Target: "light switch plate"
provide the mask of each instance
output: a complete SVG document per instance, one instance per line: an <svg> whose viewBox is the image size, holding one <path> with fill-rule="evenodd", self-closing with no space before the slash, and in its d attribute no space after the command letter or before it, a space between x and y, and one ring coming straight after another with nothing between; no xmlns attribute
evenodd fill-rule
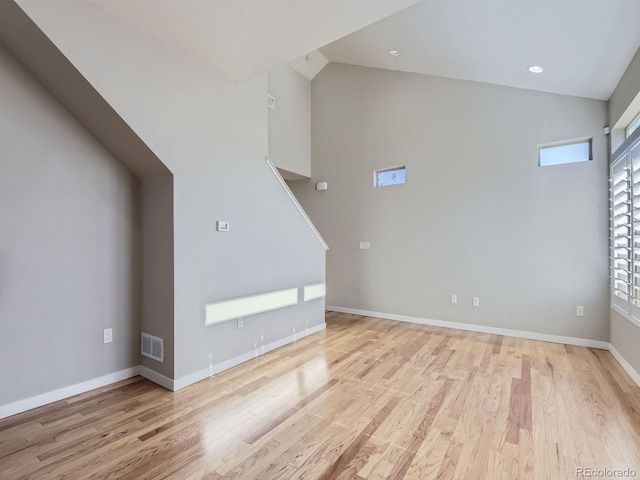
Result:
<svg viewBox="0 0 640 480"><path fill-rule="evenodd" d="M104 329L103 336L103 341L105 344L110 343L112 343L113 339L112 330L111 328L107 329Z"/></svg>
<svg viewBox="0 0 640 480"><path fill-rule="evenodd" d="M220 232L228 232L230 229L230 223L227 221L218 220L216 223L216 230Z"/></svg>
<svg viewBox="0 0 640 480"><path fill-rule="evenodd" d="M363 250L367 250L371 248L370 243L371 242L359 242L359 249Z"/></svg>

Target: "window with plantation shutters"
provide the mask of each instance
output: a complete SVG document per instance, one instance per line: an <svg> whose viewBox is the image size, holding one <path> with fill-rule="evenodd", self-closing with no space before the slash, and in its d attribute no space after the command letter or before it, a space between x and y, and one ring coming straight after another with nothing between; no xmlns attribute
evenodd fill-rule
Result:
<svg viewBox="0 0 640 480"><path fill-rule="evenodd" d="M636 134L628 144L623 146L616 154L610 168L611 245L611 306L640 325L640 134Z"/></svg>
<svg viewBox="0 0 640 480"><path fill-rule="evenodd" d="M640 141L635 147L630 150L629 157L629 164L631 168L631 216L632 257L631 288L631 316L640 322Z"/></svg>
<svg viewBox="0 0 640 480"><path fill-rule="evenodd" d="M627 154L611 164L610 182L612 229L612 305L627 315L629 311L629 302L631 269L632 247L631 222L631 191L630 172Z"/></svg>

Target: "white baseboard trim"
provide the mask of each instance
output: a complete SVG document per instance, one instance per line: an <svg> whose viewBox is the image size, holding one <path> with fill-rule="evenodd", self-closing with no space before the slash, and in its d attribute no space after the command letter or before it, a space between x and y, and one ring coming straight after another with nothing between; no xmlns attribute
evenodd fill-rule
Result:
<svg viewBox="0 0 640 480"><path fill-rule="evenodd" d="M117 372L112 373L93 379L69 386L4 405L0 405L0 419L8 417L29 410L77 395L98 388L138 375L138 366L134 366Z"/></svg>
<svg viewBox="0 0 640 480"><path fill-rule="evenodd" d="M273 342L251 351L219 363L213 364L209 367L193 373L180 377L173 382L174 386L173 390L177 390L193 384L236 366L266 353L303 338L326 329L326 324L324 323L309 328Z"/></svg>
<svg viewBox="0 0 640 480"><path fill-rule="evenodd" d="M479 325L430 319L425 318L385 313L327 305L325 308L330 311L360 315L419 324L484 333L507 336L542 341L609 350L609 343L605 341L562 336L532 332Z"/></svg>
<svg viewBox="0 0 640 480"><path fill-rule="evenodd" d="M174 380L152 370L147 367L141 365L137 367L138 369L138 374L147 379L169 390L174 390Z"/></svg>
<svg viewBox="0 0 640 480"><path fill-rule="evenodd" d="M324 323L314 326L263 346L258 349L214 365L208 368L183 377L177 380L173 380L142 365L132 367L100 377L21 400L0 406L0 419L4 418L77 395L98 388L139 375L163 387L173 391L180 389L240 364L268 352L312 334L326 329L326 324Z"/></svg>
<svg viewBox="0 0 640 480"><path fill-rule="evenodd" d="M616 350L614 346L610 344L609 346L609 350L613 356L627 373L634 381L640 388L640 373L634 369L632 365L628 363L626 359Z"/></svg>
<svg viewBox="0 0 640 480"><path fill-rule="evenodd" d="M0 406L0 419L4 418L123 380L140 375L161 386L174 391L185 387L295 341L326 329L326 323L318 325L263 346L255 350L214 365L209 368L173 380L144 366L136 366L73 385ZM609 350L613 356L640 388L640 375L610 343L601 341L528 332L462 323L437 320L332 306L326 306L326 310L434 326L501 335Z"/></svg>

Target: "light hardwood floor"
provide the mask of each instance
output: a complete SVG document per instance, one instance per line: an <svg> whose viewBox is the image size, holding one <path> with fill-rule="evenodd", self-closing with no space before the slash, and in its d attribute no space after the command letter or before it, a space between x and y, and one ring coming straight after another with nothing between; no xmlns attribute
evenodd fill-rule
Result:
<svg viewBox="0 0 640 480"><path fill-rule="evenodd" d="M0 424L0 479L197 479L421 479L576 479L576 467L635 469L640 479L640 390L606 351L454 330L328 312L326 332L316 334L177 392L169 392L139 377L2 420Z"/></svg>

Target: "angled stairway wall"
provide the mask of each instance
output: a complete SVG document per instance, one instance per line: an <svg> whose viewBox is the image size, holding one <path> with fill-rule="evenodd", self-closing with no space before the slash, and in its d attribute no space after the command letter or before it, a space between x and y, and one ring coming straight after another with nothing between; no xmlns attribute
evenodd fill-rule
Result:
<svg viewBox="0 0 640 480"><path fill-rule="evenodd" d="M25 64L32 58L30 68L45 84L48 74L53 78L48 86L72 113L138 177L140 181L142 223L142 286L140 314L127 323L132 336L137 337L142 330L165 338L165 358L163 366L150 359L142 360L142 366L153 371L159 383L175 388L197 381L240 358L249 358L277 345L319 329L324 326L324 298L303 302L303 286L324 282L325 250L264 162L267 149L266 73L237 86L205 67L82 1L70 10L71 3L52 5L30 3L29 21L33 20L61 52L60 61L67 61L80 73L90 94L78 92L83 102L78 102L70 88L54 91L59 62L30 56L17 45L13 50ZM232 321L204 327L205 303L291 287L301 291L298 305L245 318L242 330ZM21 36L2 23L3 42ZM216 220L228 220L232 226L229 232L216 232ZM115 122L96 125L96 120L108 109ZM54 378L48 388L61 388L69 384ZM76 358L75 362L93 363L91 358ZM137 158L152 159L136 167ZM30 341L25 338L15 348L22 348ZM17 6L12 2L4 2L3 9ZM106 110L93 109L101 101Z"/></svg>
<svg viewBox="0 0 640 480"><path fill-rule="evenodd" d="M139 362L140 292L140 192L138 180L11 55L0 45L0 215L0 389L0 417L4 416L5 405L97 378L107 378L112 382L128 375ZM103 344L104 328L112 328L113 343ZM21 410L9 409L7 415Z"/></svg>

